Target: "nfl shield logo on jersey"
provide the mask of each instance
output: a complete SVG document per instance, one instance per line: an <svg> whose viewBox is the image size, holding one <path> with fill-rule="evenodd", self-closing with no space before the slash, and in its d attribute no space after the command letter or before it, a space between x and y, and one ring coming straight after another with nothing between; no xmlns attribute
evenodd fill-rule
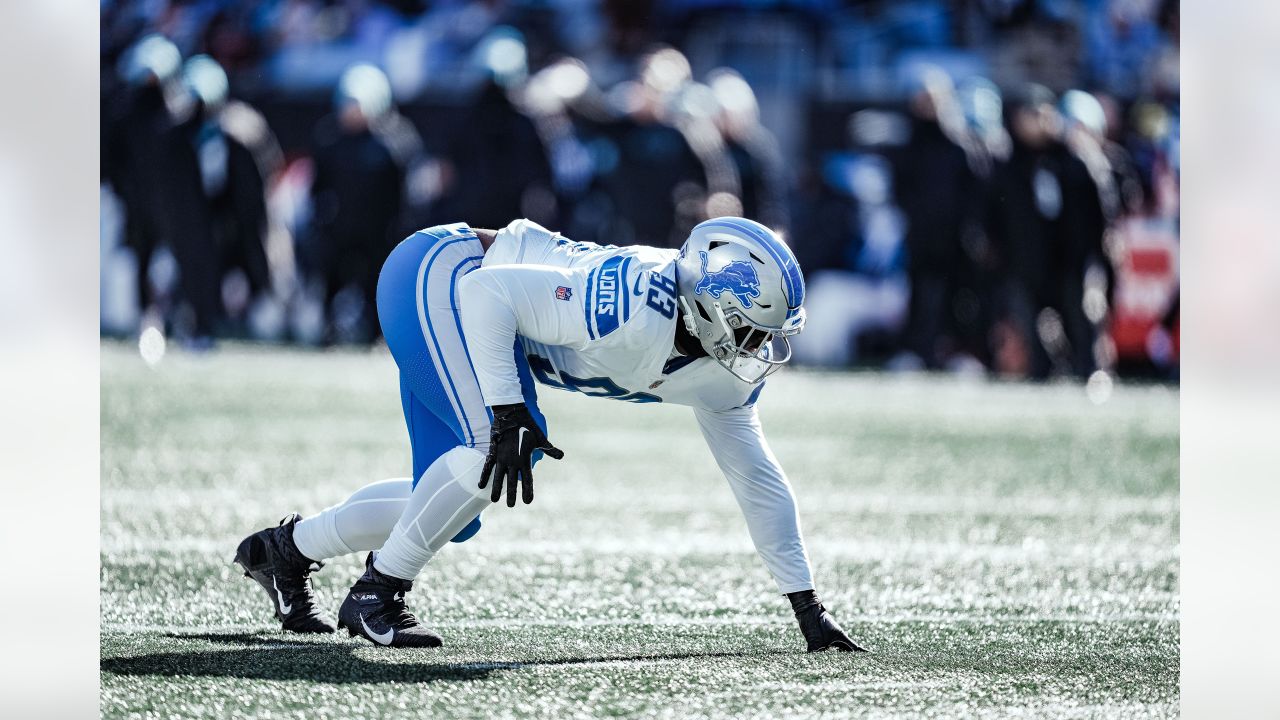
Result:
<svg viewBox="0 0 1280 720"><path fill-rule="evenodd" d="M555 291L555 295L557 299L567 301L571 299L572 295L572 289L565 286L558 286Z"/></svg>

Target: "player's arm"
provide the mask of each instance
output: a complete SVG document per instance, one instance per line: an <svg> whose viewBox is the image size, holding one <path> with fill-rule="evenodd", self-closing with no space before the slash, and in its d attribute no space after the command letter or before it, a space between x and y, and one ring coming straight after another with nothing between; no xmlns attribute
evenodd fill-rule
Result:
<svg viewBox="0 0 1280 720"><path fill-rule="evenodd" d="M482 489L492 480L492 501L499 501L505 483L508 506L515 506L517 485L522 485L524 503L533 501L531 466L533 450L539 449L559 460L564 454L552 445L525 406L514 354L518 335L549 345L584 345L588 337L580 296L581 274L554 267L531 265L501 265L481 268L464 276L458 284L458 304L464 336L484 400L493 414L489 453L479 481Z"/></svg>
<svg viewBox="0 0 1280 720"><path fill-rule="evenodd" d="M471 359L486 405L496 405L524 402L513 351L518 335L546 345L583 346L589 339L582 300L585 275L578 271L542 265L499 265L479 268L460 279L458 285L458 303L463 329Z"/></svg>
<svg viewBox="0 0 1280 720"><path fill-rule="evenodd" d="M844 650L861 650L832 619L815 594L811 568L801 533L795 497L785 473L767 443L755 406L749 405L725 411L694 409L702 433L715 459L728 481L746 520L753 543L780 590L790 600L811 652L834 647Z"/></svg>
<svg viewBox="0 0 1280 720"><path fill-rule="evenodd" d="M766 441L754 405L725 411L694 410L702 433L717 463L724 474L744 514L752 540L781 592L788 593L814 589L811 568L801 533L796 503L789 481Z"/></svg>

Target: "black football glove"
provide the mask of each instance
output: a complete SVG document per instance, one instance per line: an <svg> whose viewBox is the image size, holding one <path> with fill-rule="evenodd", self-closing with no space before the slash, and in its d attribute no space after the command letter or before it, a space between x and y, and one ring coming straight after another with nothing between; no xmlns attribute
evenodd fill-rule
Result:
<svg viewBox="0 0 1280 720"><path fill-rule="evenodd" d="M540 449L551 458L562 459L563 452L551 444L524 404L494 405L492 411L491 442L488 455L482 470L478 487L484 489L489 482L492 473L492 487L491 500L496 503L500 500L505 480L508 507L516 506L517 485L522 484L523 503L528 504L533 501L533 481L531 470L533 451Z"/></svg>
<svg viewBox="0 0 1280 720"><path fill-rule="evenodd" d="M808 652L816 652L834 648L843 651L865 652L866 650L852 641L820 602L813 591L809 590L788 594L807 645Z"/></svg>

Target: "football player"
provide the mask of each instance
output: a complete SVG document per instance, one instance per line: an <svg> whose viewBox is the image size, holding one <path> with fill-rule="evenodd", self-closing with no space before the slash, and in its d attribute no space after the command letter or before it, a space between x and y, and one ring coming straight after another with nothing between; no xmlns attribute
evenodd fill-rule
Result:
<svg viewBox="0 0 1280 720"><path fill-rule="evenodd" d="M317 607L309 576L327 558L367 549L366 569L340 606L336 626L377 644L394 647L437 647L442 641L407 610L404 599L415 578L448 541L462 542L479 531L481 511L491 503L533 502L533 463L542 456L564 457L548 438L546 421L537 405L533 382L592 396L638 403L665 402L691 406L705 440L741 506L755 546L781 592L790 600L809 650L861 650L837 624L816 595L792 489L764 437L755 405L767 376L790 359L789 339L804 327L804 281L791 250L768 228L750 220L725 216L698 224L679 251L575 242L524 219L496 232L455 224L421 230L400 243L383 265L377 289L377 307L384 335L400 371L401 400L412 447L413 479L379 481L360 489L344 501L306 519L291 514L277 526L250 535L238 546L235 561L265 589L286 631L333 632L335 623Z"/></svg>

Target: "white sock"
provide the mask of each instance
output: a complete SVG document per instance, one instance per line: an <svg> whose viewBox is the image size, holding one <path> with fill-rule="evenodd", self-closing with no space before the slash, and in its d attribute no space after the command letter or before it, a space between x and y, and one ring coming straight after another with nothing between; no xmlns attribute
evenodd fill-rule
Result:
<svg viewBox="0 0 1280 720"><path fill-rule="evenodd" d="M300 521L295 525L293 538L300 552L311 560L323 560L348 553L373 550L383 545L408 502L412 487L411 478L395 478L372 483L358 490L344 501Z"/></svg>
<svg viewBox="0 0 1280 720"><path fill-rule="evenodd" d="M375 556L374 565L378 571L396 578L413 580L439 549L444 545L490 504L489 489L478 489L479 475L485 459L485 454L473 448L459 446L439 457L424 473L410 497L402 515L385 543Z"/></svg>

